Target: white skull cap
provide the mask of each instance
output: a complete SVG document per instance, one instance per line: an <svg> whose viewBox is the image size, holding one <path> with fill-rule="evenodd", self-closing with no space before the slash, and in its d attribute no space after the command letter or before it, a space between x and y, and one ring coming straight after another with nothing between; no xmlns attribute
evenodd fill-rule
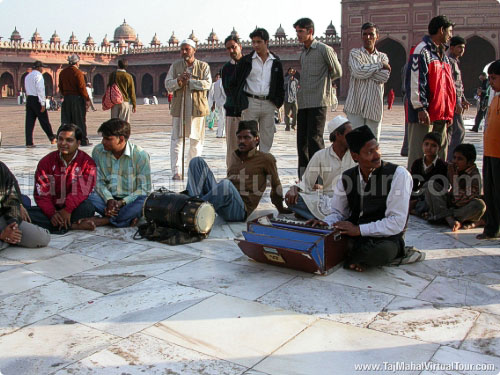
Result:
<svg viewBox="0 0 500 375"><path fill-rule="evenodd" d="M330 134L338 128L347 122L349 122L349 120L348 119L344 117L339 115L331 120L328 124L327 126L328 128L328 133Z"/></svg>
<svg viewBox="0 0 500 375"><path fill-rule="evenodd" d="M189 45L193 48L196 49L196 43L191 39L186 39L181 42L181 46L185 44Z"/></svg>

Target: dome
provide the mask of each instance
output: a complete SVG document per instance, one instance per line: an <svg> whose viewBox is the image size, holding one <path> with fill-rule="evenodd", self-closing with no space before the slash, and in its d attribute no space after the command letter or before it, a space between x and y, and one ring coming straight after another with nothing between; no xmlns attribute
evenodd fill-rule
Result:
<svg viewBox="0 0 500 375"><path fill-rule="evenodd" d="M75 45L79 43L75 35L74 36L74 32L73 31L68 42L69 45Z"/></svg>
<svg viewBox="0 0 500 375"><path fill-rule="evenodd" d="M127 42L131 42L135 41L136 36L136 32L135 31L131 26L127 24L125 20L124 20L123 24L116 28L114 32L114 39L112 42L118 43L120 40L124 40Z"/></svg>
<svg viewBox="0 0 500 375"><path fill-rule="evenodd" d="M280 25L276 31L275 36L277 38L286 38L286 34L285 31L281 25L280 23Z"/></svg>
<svg viewBox="0 0 500 375"><path fill-rule="evenodd" d="M216 34L213 30L213 27L212 30L207 39L210 42L215 42L219 40Z"/></svg>
<svg viewBox="0 0 500 375"><path fill-rule="evenodd" d="M32 36L31 41L33 43L40 43L42 42L42 38L40 34L38 33L37 29L36 29Z"/></svg>
<svg viewBox="0 0 500 375"><path fill-rule="evenodd" d="M90 33L86 39L85 44L87 46L94 46L95 44L94 40L91 36Z"/></svg>
<svg viewBox="0 0 500 375"><path fill-rule="evenodd" d="M194 30L191 31L193 32L189 35L188 39L190 39L194 41L196 43L198 43L199 40L198 39L194 34Z"/></svg>
<svg viewBox="0 0 500 375"><path fill-rule="evenodd" d="M233 25L233 29L230 34L231 36L239 38L239 34L238 33L235 29Z"/></svg>
<svg viewBox="0 0 500 375"><path fill-rule="evenodd" d="M18 42L19 42L23 39L22 38L20 34L17 30L17 27L15 27L15 28L11 35L11 41Z"/></svg>
<svg viewBox="0 0 500 375"><path fill-rule="evenodd" d="M332 22L332 20L329 25L328 25L326 30L325 35L329 36L332 35L337 35L336 29L335 28Z"/></svg>
<svg viewBox="0 0 500 375"><path fill-rule="evenodd" d="M50 43L60 43L61 41L61 39L56 32L55 30L54 32L50 39Z"/></svg>
<svg viewBox="0 0 500 375"><path fill-rule="evenodd" d="M178 45L179 42L174 33L174 31L173 31L171 36L169 40L169 45Z"/></svg>
<svg viewBox="0 0 500 375"><path fill-rule="evenodd" d="M140 48L144 46L144 45L139 38L139 36L137 33L136 38L134 43L134 47L136 47Z"/></svg>
<svg viewBox="0 0 500 375"><path fill-rule="evenodd" d="M160 46L161 44L161 43L158 37L157 38L157 34L155 33L151 42L150 43L151 46Z"/></svg>
<svg viewBox="0 0 500 375"><path fill-rule="evenodd" d="M103 39L102 44L101 42L101 47L109 47L110 45L110 43L107 38L107 33Z"/></svg>

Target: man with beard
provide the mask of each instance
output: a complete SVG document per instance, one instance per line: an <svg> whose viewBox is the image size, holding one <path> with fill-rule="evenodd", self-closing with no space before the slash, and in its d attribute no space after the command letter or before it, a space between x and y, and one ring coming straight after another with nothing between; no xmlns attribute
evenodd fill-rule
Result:
<svg viewBox="0 0 500 375"><path fill-rule="evenodd" d="M172 64L165 80L166 91L173 92L173 97L171 109L172 121L172 127L170 153L173 180L181 180L181 159L184 154L183 145L183 138L189 138L190 146L188 157L188 161L202 154L205 134L205 117L211 112L208 103L207 92L210 88L212 83L209 64L195 58L196 44L192 39L186 39L181 44L181 59Z"/></svg>

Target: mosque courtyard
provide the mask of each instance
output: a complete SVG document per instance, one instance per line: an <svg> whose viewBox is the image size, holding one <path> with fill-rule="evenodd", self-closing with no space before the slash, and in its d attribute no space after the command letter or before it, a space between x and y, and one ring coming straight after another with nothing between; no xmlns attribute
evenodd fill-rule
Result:
<svg viewBox="0 0 500 375"><path fill-rule="evenodd" d="M500 241L478 241L475 237L482 229L452 232L447 227L431 226L421 219L410 217L405 241L426 253L426 260L416 264L371 269L358 273L338 268L325 277L254 262L246 257L234 242L246 228L246 223L225 223L218 217L208 239L188 245L170 246L133 238L136 229L97 228L95 232L73 231L61 236L53 235L48 248L26 249L13 246L0 252L0 373L5 375L84 374L322 375L389 374L451 375L464 374L498 374L500 370ZM16 175L24 194L32 195L34 169L39 159L53 150L37 122L35 133L35 149L24 148L24 107L3 101L0 105L0 130L3 136L0 158ZM153 185L176 191L184 190L184 183L171 181L169 154L171 120L167 104L140 106L132 118L132 141L150 152ZM400 156L404 113L400 104L385 114L380 143L384 160L406 166L406 159ZM279 125L272 152L277 159L280 177L285 190L295 181L297 160L294 132L284 132L284 125ZM225 141L207 129L204 156L218 179L225 177ZM88 113L89 135L94 145L100 142L96 129L110 114L100 111ZM277 212L269 201L269 189L251 218ZM475 144L478 151L478 168L482 163L482 134L467 132L466 142ZM60 118L60 112L49 112L55 132ZM342 112L328 112L329 119ZM91 153L92 147L84 147L84 151Z"/></svg>

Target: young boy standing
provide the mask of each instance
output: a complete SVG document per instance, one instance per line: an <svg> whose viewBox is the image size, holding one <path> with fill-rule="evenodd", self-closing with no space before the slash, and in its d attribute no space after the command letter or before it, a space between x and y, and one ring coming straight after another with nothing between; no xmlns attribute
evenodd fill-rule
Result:
<svg viewBox="0 0 500 375"><path fill-rule="evenodd" d="M500 238L500 144L500 97L498 94L500 91L500 59L489 65L488 71L491 88L497 93L491 103L487 117L484 135L483 176L484 178L484 198L486 205L486 222L483 233L477 236L478 239L496 239Z"/></svg>
<svg viewBox="0 0 500 375"><path fill-rule="evenodd" d="M429 207L429 215L428 220L435 222L444 219L454 232L461 228L468 229L475 227L477 223L482 217L486 209L486 206L483 200L479 198L481 193L481 176L475 164L476 152L474 145L470 144L461 144L456 147L453 154L453 163L448 164L448 180L451 186L445 190L436 184L431 184L425 194L425 200Z"/></svg>
<svg viewBox="0 0 500 375"><path fill-rule="evenodd" d="M439 181L444 186L447 181L447 163L437 155L441 147L441 135L436 132L430 132L424 136L422 145L424 157L416 160L411 167L410 172L413 179L413 189L410 201L410 213L416 215L423 215L428 211L428 207L425 201L425 192L428 188L429 181Z"/></svg>

